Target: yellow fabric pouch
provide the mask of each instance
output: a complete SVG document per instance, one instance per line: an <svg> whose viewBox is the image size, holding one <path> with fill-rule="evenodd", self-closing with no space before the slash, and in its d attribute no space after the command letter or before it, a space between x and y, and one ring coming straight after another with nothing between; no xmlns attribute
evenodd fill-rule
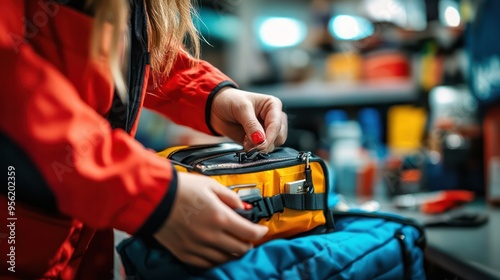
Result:
<svg viewBox="0 0 500 280"><path fill-rule="evenodd" d="M333 230L333 219L327 206L328 185L328 170L323 160L309 152L300 152L294 149L286 147L279 147L269 154L263 154L256 151L245 152L240 145L233 143L221 143L217 144L190 146L180 146L172 147L158 153L157 155L170 159L178 172L193 172L209 176L238 193L242 200L252 205L251 209L237 211L241 215L254 222L267 226L269 230L265 237L255 244L259 244L272 239L292 237L307 232L325 232Z"/></svg>

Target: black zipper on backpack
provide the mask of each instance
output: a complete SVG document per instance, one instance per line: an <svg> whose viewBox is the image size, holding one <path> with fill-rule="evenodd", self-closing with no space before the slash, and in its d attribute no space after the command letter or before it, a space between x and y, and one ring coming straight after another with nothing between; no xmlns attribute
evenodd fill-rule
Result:
<svg viewBox="0 0 500 280"><path fill-rule="evenodd" d="M400 231L402 230L398 230L395 234L395 237L397 241L398 241L400 245L403 264L403 279L407 280L405 279L411 280L413 272L411 252L407 250L407 247L405 241L406 236Z"/></svg>

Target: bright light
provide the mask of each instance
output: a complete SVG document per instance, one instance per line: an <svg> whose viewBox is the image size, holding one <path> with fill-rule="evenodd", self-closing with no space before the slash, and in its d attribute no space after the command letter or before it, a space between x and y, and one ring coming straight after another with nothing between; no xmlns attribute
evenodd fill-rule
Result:
<svg viewBox="0 0 500 280"><path fill-rule="evenodd" d="M360 32L359 27L356 21L353 17L349 16L337 16L333 21L332 25L335 35L337 35L340 39L344 39L349 40L354 38L359 35Z"/></svg>
<svg viewBox="0 0 500 280"><path fill-rule="evenodd" d="M456 90L455 92L452 88L445 86L439 86L435 88L434 87L433 94L435 101L439 104L448 104L452 103L456 101Z"/></svg>
<svg viewBox="0 0 500 280"><path fill-rule="evenodd" d="M214 10L209 8L205 9L205 8L200 11L200 17L194 17L195 24L200 32L207 38L208 42L215 38L230 41L236 40L241 32L242 25L240 19L233 15L225 14L222 16Z"/></svg>
<svg viewBox="0 0 500 280"><path fill-rule="evenodd" d="M373 19L377 21L386 21L390 22L401 23L401 21L406 21L406 11L404 5L401 1L393 0L365 0L364 5L368 16Z"/></svg>
<svg viewBox="0 0 500 280"><path fill-rule="evenodd" d="M297 45L303 41L306 35L306 28L304 24L296 19L280 17L274 17L266 20L260 25L259 31L259 35L262 42L266 45L270 47L288 47Z"/></svg>
<svg viewBox="0 0 500 280"><path fill-rule="evenodd" d="M373 34L374 31L373 26L369 21L363 18L359 17L344 15L340 15L335 17L331 20L329 25L331 33L337 38L343 40L357 40L365 38Z"/></svg>
<svg viewBox="0 0 500 280"><path fill-rule="evenodd" d="M456 7L450 6L448 6L445 10L444 15L445 23L447 26L454 27L458 27L460 24L461 18L459 12Z"/></svg>
<svg viewBox="0 0 500 280"><path fill-rule="evenodd" d="M439 3L439 14L441 23L445 26L452 27L457 27L460 25L461 21L461 16L459 10L459 5L457 1L455 0L441 0Z"/></svg>
<svg viewBox="0 0 500 280"><path fill-rule="evenodd" d="M364 0L363 5L365 9L367 17L375 21L382 22L391 22L406 29L421 31L426 29L427 24L426 15L426 1L420 0Z"/></svg>
<svg viewBox="0 0 500 280"><path fill-rule="evenodd" d="M447 143L449 148L454 149L456 149L463 145L463 137L457 134L451 134L446 137L446 143Z"/></svg>

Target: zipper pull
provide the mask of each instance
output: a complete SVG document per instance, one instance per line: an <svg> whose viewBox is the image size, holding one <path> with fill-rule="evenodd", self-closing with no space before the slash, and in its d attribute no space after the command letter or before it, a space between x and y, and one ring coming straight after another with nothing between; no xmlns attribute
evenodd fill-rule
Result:
<svg viewBox="0 0 500 280"><path fill-rule="evenodd" d="M304 193L314 193L314 188L312 180L312 171L310 167L310 159L311 153L309 152L300 152L298 157L302 160L305 160L305 181L303 187Z"/></svg>
<svg viewBox="0 0 500 280"><path fill-rule="evenodd" d="M250 161L262 158L268 157L270 155L261 153L259 150L255 149L250 149L252 150L246 151L248 152L242 151L236 153L236 157L238 158L238 162L241 164L245 162L246 161Z"/></svg>

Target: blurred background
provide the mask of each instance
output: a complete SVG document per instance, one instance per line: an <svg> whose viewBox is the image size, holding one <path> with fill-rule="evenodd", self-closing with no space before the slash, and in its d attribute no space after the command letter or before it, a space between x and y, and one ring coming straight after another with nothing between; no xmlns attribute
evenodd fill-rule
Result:
<svg viewBox="0 0 500 280"><path fill-rule="evenodd" d="M498 14L500 7L483 7L492 1L452 0L250 0L204 0L198 2L196 23L203 38L202 58L212 63L233 79L244 90L275 95L281 99L289 118L289 136L285 146L311 151L327 160L334 174L332 181L336 192L351 196L371 196L379 192L390 196L425 191L458 189L469 190L479 195L491 194L491 202L500 197L493 189L500 188L500 130L498 108L500 79L495 74L500 72L500 44L494 35L494 16L483 15L483 10ZM146 110L142 115L137 138L146 146L159 151L170 145L209 143L228 140L208 136L174 124Z"/></svg>

